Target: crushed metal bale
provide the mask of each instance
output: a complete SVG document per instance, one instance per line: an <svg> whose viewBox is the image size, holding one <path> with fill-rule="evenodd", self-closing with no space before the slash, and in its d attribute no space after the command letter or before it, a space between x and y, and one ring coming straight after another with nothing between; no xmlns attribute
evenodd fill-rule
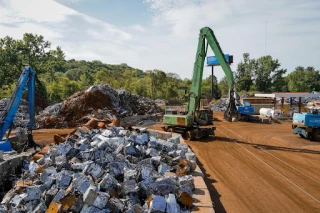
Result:
<svg viewBox="0 0 320 213"><path fill-rule="evenodd" d="M40 151L41 155L25 165L25 171L17 182L15 187L7 193L0 205L0 212L48 212L52 213L65 212L112 212L133 213L140 212L145 213L158 212L169 213L190 212L193 205L192 193L195 188L193 176L189 174L195 169L195 154L189 151L187 145L180 144L179 135L165 140L155 137L155 132L146 128L126 130L122 127L113 127L106 129L95 129L91 128L84 132L80 126L72 133L72 137L67 138L54 146L46 147Z"/></svg>

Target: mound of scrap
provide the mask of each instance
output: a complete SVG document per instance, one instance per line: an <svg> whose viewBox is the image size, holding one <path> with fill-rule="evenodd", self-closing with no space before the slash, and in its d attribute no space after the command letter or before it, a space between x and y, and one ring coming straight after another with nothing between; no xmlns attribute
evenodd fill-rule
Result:
<svg viewBox="0 0 320 213"><path fill-rule="evenodd" d="M45 147L37 154L33 156L33 161L24 163L24 172L21 179L16 182L15 187L6 194L1 203L0 212L79 212L83 213L92 212L147 213L152 212L163 213L167 212L171 213L189 212L193 204L192 194L195 188L193 176L189 174L196 166L194 153L188 151L188 146L180 143L180 136L175 136L166 140L158 138L155 131L144 129L134 129L126 130L121 127L114 127L107 129L91 129L79 127L61 143L50 147Z"/></svg>
<svg viewBox="0 0 320 213"><path fill-rule="evenodd" d="M94 117L103 121L111 123L115 116L118 117L139 116L148 115L155 115L159 110L154 101L151 99L132 94L122 89L115 90L106 84L98 84L100 85L92 86L84 91L78 92L68 98L63 102L48 107L39 113L36 119L41 128L50 128L73 127L83 124Z"/></svg>

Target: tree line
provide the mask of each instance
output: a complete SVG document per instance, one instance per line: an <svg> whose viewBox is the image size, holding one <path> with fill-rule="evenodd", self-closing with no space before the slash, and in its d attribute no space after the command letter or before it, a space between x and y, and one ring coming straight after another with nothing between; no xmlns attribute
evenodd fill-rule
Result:
<svg viewBox="0 0 320 213"><path fill-rule="evenodd" d="M135 94L156 99L165 99L172 103L179 103L183 101L184 92L180 87L186 87L190 88L192 82L190 78L181 79L176 73L167 73L161 70L150 70L144 71L131 67L124 63L119 65L105 64L100 61L66 60L65 55L61 47L51 48L51 43L45 40L43 36L26 33L22 39L14 39L8 36L0 39L0 98L9 97L14 88L24 66L29 65L37 72L36 88L37 94L41 96L42 100L48 104L58 103L62 101L74 93L95 84L106 83L115 89L121 88ZM283 91L305 91L320 90L320 73L312 67L298 67L286 77L287 70L282 68L280 62L270 56L263 56L257 59L251 59L249 54L245 53L242 60L237 66L235 73L234 71L237 90L239 94L244 93ZM224 77L219 83L214 75L214 98L218 99L228 93L227 81ZM202 86L202 94L209 97L211 93L211 76L203 79Z"/></svg>

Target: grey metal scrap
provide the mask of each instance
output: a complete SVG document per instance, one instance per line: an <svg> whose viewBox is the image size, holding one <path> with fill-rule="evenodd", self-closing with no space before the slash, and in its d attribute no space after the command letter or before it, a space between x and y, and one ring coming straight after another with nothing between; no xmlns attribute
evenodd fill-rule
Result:
<svg viewBox="0 0 320 213"><path fill-rule="evenodd" d="M101 209L105 208L106 205L108 200L109 200L110 196L108 193L100 192L98 192L98 194L93 204L93 206L98 208Z"/></svg>
<svg viewBox="0 0 320 213"><path fill-rule="evenodd" d="M194 179L192 175L184 175L186 176L182 176L178 178L179 184L181 186L187 184L185 185L189 185L189 186L193 191L195 188L194 183Z"/></svg>
<svg viewBox="0 0 320 213"><path fill-rule="evenodd" d="M123 189L123 193L126 195L133 194L137 194L138 192L138 187L136 181L131 179L132 180L124 181L122 184Z"/></svg>
<svg viewBox="0 0 320 213"><path fill-rule="evenodd" d="M177 150L183 150L186 154L188 151L188 145L184 144L178 144L177 146Z"/></svg>
<svg viewBox="0 0 320 213"><path fill-rule="evenodd" d="M26 201L39 200L40 200L41 193L40 186L27 186L26 189L27 197L25 199Z"/></svg>
<svg viewBox="0 0 320 213"><path fill-rule="evenodd" d="M166 213L180 213L180 207L178 203L176 201L175 195L173 194L169 194L166 198L167 205L166 208Z"/></svg>
<svg viewBox="0 0 320 213"><path fill-rule="evenodd" d="M125 181L133 179L137 179L138 173L139 172L135 169L125 169L124 174L124 179Z"/></svg>
<svg viewBox="0 0 320 213"><path fill-rule="evenodd" d="M168 141L176 144L180 144L180 135L176 135L178 136L174 136L168 139Z"/></svg>
<svg viewBox="0 0 320 213"><path fill-rule="evenodd" d="M187 160L191 161L190 160L196 161L196 155L192 152L187 152L185 155Z"/></svg>
<svg viewBox="0 0 320 213"><path fill-rule="evenodd" d="M146 155L152 157L158 156L158 151L156 149L152 148L148 148L146 151Z"/></svg>
<svg viewBox="0 0 320 213"><path fill-rule="evenodd" d="M113 190L112 189L116 190L117 189L118 181L112 176L108 173L103 177L103 178L99 184L99 186L100 190L109 191Z"/></svg>
<svg viewBox="0 0 320 213"><path fill-rule="evenodd" d="M160 163L160 164L158 168L158 172L162 175L166 174L164 173L170 170L170 166L165 163Z"/></svg>
<svg viewBox="0 0 320 213"><path fill-rule="evenodd" d="M65 196L66 191L64 189L60 189L53 199L52 202L57 203L59 201L60 201L61 198Z"/></svg>
<svg viewBox="0 0 320 213"><path fill-rule="evenodd" d="M166 178L158 180L151 184L149 190L150 190L150 194L160 195L163 196L167 195L171 193L173 193L177 190L177 186L176 186L174 181L172 179L168 178Z"/></svg>
<svg viewBox="0 0 320 213"><path fill-rule="evenodd" d="M111 210L112 210L113 213L119 213L123 212L125 207L124 208L124 203L120 200L116 198L112 197L114 198L109 199L108 203L107 204L107 208Z"/></svg>
<svg viewBox="0 0 320 213"><path fill-rule="evenodd" d="M77 140L69 140L63 144L56 145L36 163L31 163L28 171L34 174L33 179L33 186L19 192L12 192L6 199L5 205L11 206L8 212L14 211L15 206L25 206L24 211L44 211L52 202L57 203L68 194L76 197L68 211L75 212L112 212L131 213L164 212L173 213L180 212L180 206L186 206L180 202L182 193L188 193L191 197L194 185L192 176L182 176L178 178L174 173L168 174L179 162L185 158L194 160L195 156L193 152L188 152L188 146L180 144L180 137L176 136L163 140L156 137L157 133L151 133L145 129L136 130L132 132L118 127L113 127L109 130L102 130L96 129L83 133L78 132ZM49 165L36 176L36 169L45 164ZM147 197L153 200L148 207Z"/></svg>
<svg viewBox="0 0 320 213"><path fill-rule="evenodd" d="M166 210L166 201L164 197L156 195L152 195L152 201L150 203L149 209L148 213L157 213L162 212L164 213Z"/></svg>
<svg viewBox="0 0 320 213"><path fill-rule="evenodd" d="M94 202L98 196L98 193L96 191L94 186L92 185L90 185L88 189L86 191L83 196L83 199L84 203L85 203L89 205L93 205Z"/></svg>

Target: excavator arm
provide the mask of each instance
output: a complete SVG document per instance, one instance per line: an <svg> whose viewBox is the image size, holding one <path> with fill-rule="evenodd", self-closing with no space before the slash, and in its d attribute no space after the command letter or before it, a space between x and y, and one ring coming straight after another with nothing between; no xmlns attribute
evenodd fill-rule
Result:
<svg viewBox="0 0 320 213"><path fill-rule="evenodd" d="M14 118L18 110L24 91L28 88L28 101L29 105L28 107L30 120L28 126L28 145L35 145L32 136L32 130L34 126L35 118L35 71L30 67L28 66L23 69L22 73L19 78L15 89L12 94L11 98L5 109L1 114L0 119L0 141L2 140L8 129L10 133L10 131L12 126L14 122ZM10 143L7 138L7 140L1 143L0 150L7 151L12 151L9 149L12 149Z"/></svg>
<svg viewBox="0 0 320 213"><path fill-rule="evenodd" d="M239 121L239 114L236 106L234 94L235 94L234 87L235 87L234 82L233 73L229 65L226 60L218 42L212 30L208 27L205 27L200 30L198 46L194 67L193 74L192 83L188 108L188 114L194 118L192 119L196 119L195 113L199 107L199 104L201 96L201 89L203 73L205 59L206 57L208 45L210 46L218 60L225 74L228 83L229 91L229 101L227 109L224 115L225 119L229 121Z"/></svg>

